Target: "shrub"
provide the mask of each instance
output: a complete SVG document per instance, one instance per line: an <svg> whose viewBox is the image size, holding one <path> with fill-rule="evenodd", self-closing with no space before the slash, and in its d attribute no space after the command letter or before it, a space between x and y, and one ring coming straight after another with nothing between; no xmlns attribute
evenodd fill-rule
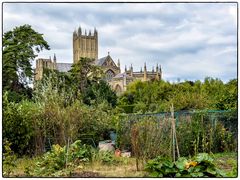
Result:
<svg viewBox="0 0 240 180"><path fill-rule="evenodd" d="M3 103L3 138L9 139L7 140L11 143L11 147L14 152L20 154L20 155L28 153L28 154L32 154L34 153L34 149L38 147L39 145L38 136L41 132L40 127L41 129L42 123L42 107L37 104L33 102L27 101L22 101L19 103L9 102L7 98L7 94L4 94Z"/></svg>

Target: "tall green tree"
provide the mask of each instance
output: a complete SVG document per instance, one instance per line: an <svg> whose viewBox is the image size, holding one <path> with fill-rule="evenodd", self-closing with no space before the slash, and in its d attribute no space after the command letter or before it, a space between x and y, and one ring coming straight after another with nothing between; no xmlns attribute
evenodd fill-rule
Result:
<svg viewBox="0 0 240 180"><path fill-rule="evenodd" d="M44 40L43 35L39 33L32 29L31 25L22 25L24 26L15 27L14 29L4 33L3 38L3 91L21 92L24 88L26 89L29 80L32 80L33 74L33 70L31 66L31 62L36 58L38 53L44 49L50 50L50 48L47 42Z"/></svg>
<svg viewBox="0 0 240 180"><path fill-rule="evenodd" d="M78 85L77 88L80 92L80 93L84 93L86 91L87 83L88 80L95 80L100 79L102 72L102 71L99 67L94 64L94 59L87 58L81 57L80 60L72 65L72 69L69 71L73 79L74 83Z"/></svg>
<svg viewBox="0 0 240 180"><path fill-rule="evenodd" d="M98 105L104 102L105 101L113 107L115 107L117 102L117 96L116 94L111 88L107 82L103 80L98 80L100 81L88 81L86 92L83 95L83 101L84 103L89 105L94 104Z"/></svg>

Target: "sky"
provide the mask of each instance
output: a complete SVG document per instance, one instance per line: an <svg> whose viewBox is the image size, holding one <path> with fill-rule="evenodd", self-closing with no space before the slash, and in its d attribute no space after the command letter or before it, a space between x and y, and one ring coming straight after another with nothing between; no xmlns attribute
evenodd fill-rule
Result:
<svg viewBox="0 0 240 180"><path fill-rule="evenodd" d="M80 26L83 30L92 31L96 28L98 32L99 58L107 56L108 51L115 62L120 58L121 70L124 71L126 65L128 69L132 63L133 71L139 71L146 61L148 72L157 65L161 65L163 73L163 79L167 81L173 82L185 80L204 80L205 77L219 78L225 82L237 77L237 3L3 3L3 32L7 32L15 27L26 24L30 24L34 30L43 34L44 38L51 47L50 51L45 50L38 54L38 58L48 58L55 53L57 58L57 62L73 63L72 37L73 31Z"/></svg>

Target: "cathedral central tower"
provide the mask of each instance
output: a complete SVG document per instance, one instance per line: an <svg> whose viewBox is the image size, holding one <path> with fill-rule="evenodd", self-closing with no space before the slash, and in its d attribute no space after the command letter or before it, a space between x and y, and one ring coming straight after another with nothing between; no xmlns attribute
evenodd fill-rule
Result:
<svg viewBox="0 0 240 180"><path fill-rule="evenodd" d="M79 26L78 30L73 32L73 63L76 63L81 57L85 57L97 60L98 58L98 34L96 29L95 28L93 33L92 34L90 30L88 34L87 33L85 29L85 34L82 34L81 26L80 28Z"/></svg>

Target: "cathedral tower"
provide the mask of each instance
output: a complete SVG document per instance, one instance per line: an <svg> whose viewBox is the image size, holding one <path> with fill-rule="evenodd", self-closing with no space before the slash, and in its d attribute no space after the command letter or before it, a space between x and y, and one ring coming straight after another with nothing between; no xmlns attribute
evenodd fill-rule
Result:
<svg viewBox="0 0 240 180"><path fill-rule="evenodd" d="M98 58L98 34L96 29L95 28L93 33L92 34L90 30L88 34L87 33L85 29L85 34L82 34L82 30L80 26L78 29L78 31L73 31L73 62L76 63L81 57L85 57L97 60Z"/></svg>

